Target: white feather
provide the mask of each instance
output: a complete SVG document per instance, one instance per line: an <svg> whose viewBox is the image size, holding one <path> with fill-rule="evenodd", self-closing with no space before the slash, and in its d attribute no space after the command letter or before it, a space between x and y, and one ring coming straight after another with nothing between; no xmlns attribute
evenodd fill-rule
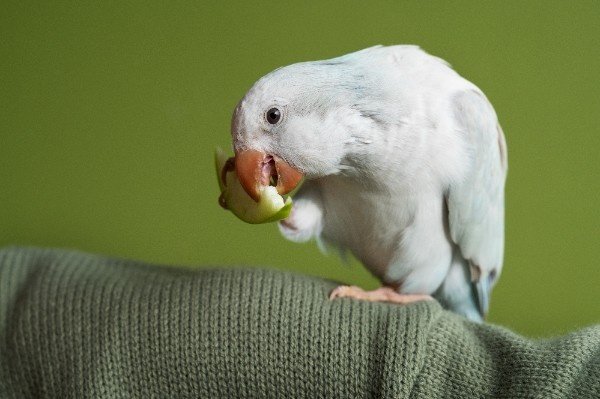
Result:
<svg viewBox="0 0 600 399"><path fill-rule="evenodd" d="M259 80L239 104L231 125L236 148L254 148L276 154L304 173L309 179L296 195L292 217L280 228L285 236L297 242L317 237L353 253L372 272L387 284L399 284L401 293L434 294L447 306L476 320L477 305L467 269L471 263L478 266L482 276L497 275L501 268L503 244L503 194L506 166L504 142L495 113L479 89L453 71L447 63L413 46L378 46L329 60L301 63L278 69ZM272 106L281 107L284 117L280 124L272 127L264 121L264 111Z"/></svg>

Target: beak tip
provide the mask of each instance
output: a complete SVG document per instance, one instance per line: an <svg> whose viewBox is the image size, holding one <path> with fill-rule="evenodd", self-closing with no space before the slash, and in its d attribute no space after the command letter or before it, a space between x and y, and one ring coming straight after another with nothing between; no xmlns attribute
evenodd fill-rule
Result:
<svg viewBox="0 0 600 399"><path fill-rule="evenodd" d="M235 170L241 185L249 196L257 203L260 199L260 193L259 189L261 170L261 163L265 156L265 154L259 151L253 150L242 151L236 152L235 159Z"/></svg>

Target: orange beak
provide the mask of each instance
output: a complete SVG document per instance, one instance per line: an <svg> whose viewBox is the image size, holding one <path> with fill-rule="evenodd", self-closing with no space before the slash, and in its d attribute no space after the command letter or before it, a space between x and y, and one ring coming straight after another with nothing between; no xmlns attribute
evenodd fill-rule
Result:
<svg viewBox="0 0 600 399"><path fill-rule="evenodd" d="M245 150L236 152L235 159L235 169L241 185L251 198L258 202L260 198L260 189L265 186L274 185L280 195L286 194L293 190L299 183L303 177L302 173L293 168L280 158L276 156L269 155L263 152L255 150Z"/></svg>

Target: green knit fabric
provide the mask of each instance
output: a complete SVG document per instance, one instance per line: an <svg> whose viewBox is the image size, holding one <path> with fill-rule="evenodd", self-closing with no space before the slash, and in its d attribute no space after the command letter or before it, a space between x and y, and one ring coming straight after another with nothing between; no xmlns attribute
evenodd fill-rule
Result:
<svg viewBox="0 0 600 399"><path fill-rule="evenodd" d="M461 398L500 397L573 398L600 397L600 326L585 329L558 339L532 341L498 327L474 324L446 311L434 302L401 306L342 299L329 302L327 295L335 283L292 273L251 268L191 269L155 266L132 261L112 259L70 251L12 248L0 251L0 398L225 398L278 397L301 398Z"/></svg>

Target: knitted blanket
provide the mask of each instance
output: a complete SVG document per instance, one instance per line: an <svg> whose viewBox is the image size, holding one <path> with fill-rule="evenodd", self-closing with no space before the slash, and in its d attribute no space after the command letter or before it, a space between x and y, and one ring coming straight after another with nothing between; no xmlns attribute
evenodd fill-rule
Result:
<svg viewBox="0 0 600 399"><path fill-rule="evenodd" d="M478 398L483 397L600 398L600 326L588 328L560 338L548 340L529 340L496 326L475 324L446 311L433 301L405 306L363 302L350 299L328 300L328 293L335 283L288 272L250 268L191 269L151 265L70 251L21 248L0 250L0 398L233 398L242 397L337 398Z"/></svg>

